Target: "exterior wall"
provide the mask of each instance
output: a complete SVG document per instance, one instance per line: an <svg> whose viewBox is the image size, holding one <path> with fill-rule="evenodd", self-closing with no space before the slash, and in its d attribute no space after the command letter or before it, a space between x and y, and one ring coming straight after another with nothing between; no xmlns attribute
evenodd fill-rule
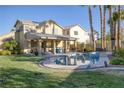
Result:
<svg viewBox="0 0 124 93"><path fill-rule="evenodd" d="M25 34L28 30L27 29L31 28L32 29L36 28L34 26L24 25L20 22L16 25L16 29L15 38L18 43L19 41L20 46L24 53L27 53L27 50L29 52L30 51L29 47L29 43L28 42L25 38Z"/></svg>
<svg viewBox="0 0 124 93"><path fill-rule="evenodd" d="M73 37L78 38L77 42L81 43L85 43L86 44L88 40L89 42L89 37L87 32L83 30L80 26L77 25L77 26L72 27L70 30L70 37ZM73 34L75 33L76 30L78 33L77 35ZM73 42L70 43L73 44Z"/></svg>
<svg viewBox="0 0 124 93"><path fill-rule="evenodd" d="M20 21L19 24L18 22L15 28L16 28L15 38L17 42L19 42L21 49L24 49L24 25L22 24L21 23Z"/></svg>
<svg viewBox="0 0 124 93"><path fill-rule="evenodd" d="M63 35L63 29L56 25L54 25L54 34L57 35Z"/></svg>
<svg viewBox="0 0 124 93"><path fill-rule="evenodd" d="M39 27L35 30L39 33L43 33L44 27L45 26L40 26L42 27Z"/></svg>
<svg viewBox="0 0 124 93"><path fill-rule="evenodd" d="M70 30L66 29L68 30L63 30L63 35L70 35Z"/></svg>
<svg viewBox="0 0 124 93"><path fill-rule="evenodd" d="M45 34L50 34L59 35L63 35L63 29L57 25L56 24L47 22L46 24L41 26L41 27L37 29L37 32ZM45 25L45 29L44 31L44 27Z"/></svg>
<svg viewBox="0 0 124 93"><path fill-rule="evenodd" d="M22 42L20 43L22 47L24 53L30 53L31 50L31 41L29 41L25 38L25 33L28 32L27 30L28 28L32 30L36 30L36 26L35 25L23 25L23 31L22 30L20 34L21 36L20 36L20 41ZM30 31L30 30L29 31Z"/></svg>
<svg viewBox="0 0 124 93"><path fill-rule="evenodd" d="M45 34L53 34L53 23L46 23L45 26Z"/></svg>

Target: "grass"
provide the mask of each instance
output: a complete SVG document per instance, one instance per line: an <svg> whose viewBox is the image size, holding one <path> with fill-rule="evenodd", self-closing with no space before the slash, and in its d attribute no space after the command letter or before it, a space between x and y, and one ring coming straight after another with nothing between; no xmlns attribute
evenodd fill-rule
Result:
<svg viewBox="0 0 124 93"><path fill-rule="evenodd" d="M105 72L95 71L75 71L58 70L54 69L50 69L43 67L41 67L38 65L39 61L43 59L43 57L36 57L18 56L0 56L0 87L6 87L4 88L12 87L16 87L27 88L25 87L32 88L45 88L43 87L53 88L64 87L62 88L77 87L124 87L124 77L123 75L115 74L109 74Z"/></svg>

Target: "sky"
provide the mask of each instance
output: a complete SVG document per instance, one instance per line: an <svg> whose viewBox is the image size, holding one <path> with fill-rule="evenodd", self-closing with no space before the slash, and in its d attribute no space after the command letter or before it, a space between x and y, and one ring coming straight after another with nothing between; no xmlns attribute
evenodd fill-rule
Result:
<svg viewBox="0 0 124 93"><path fill-rule="evenodd" d="M43 5L38 6L34 5L26 6L22 5L24 6L0 6L0 35L6 34L6 33L10 32L14 25L17 19L24 20L29 20L41 22L47 20L51 19L58 23L59 25L63 26L67 26L75 24L80 24L86 31L90 31L89 21L88 12L88 7L86 6L79 6L73 5L75 6L70 5L66 6L66 5L61 6L59 5L57 6L53 5L49 6ZM93 25L95 30L99 32L100 30L100 23L99 12L99 8L97 7L93 9ZM108 26L107 25L107 30L109 30Z"/></svg>

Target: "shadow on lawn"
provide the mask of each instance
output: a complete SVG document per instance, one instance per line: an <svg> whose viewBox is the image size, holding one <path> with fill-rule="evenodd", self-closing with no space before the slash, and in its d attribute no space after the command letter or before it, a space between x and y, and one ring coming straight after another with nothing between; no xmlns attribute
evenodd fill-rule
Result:
<svg viewBox="0 0 124 93"><path fill-rule="evenodd" d="M58 79L54 77L54 78L48 74L44 73L29 71L22 69L0 69L0 87L9 88L7 87L15 88L19 87L24 88L36 88L43 87L41 88L46 87L44 88L49 87L57 87L59 83L59 79Z"/></svg>
<svg viewBox="0 0 124 93"><path fill-rule="evenodd" d="M82 71L78 72L74 72L68 77L67 77L65 81L61 82L60 87L62 87L67 88L65 87L72 88L124 88L124 76L120 76L109 74L104 73L106 72L94 71L96 72L92 71Z"/></svg>

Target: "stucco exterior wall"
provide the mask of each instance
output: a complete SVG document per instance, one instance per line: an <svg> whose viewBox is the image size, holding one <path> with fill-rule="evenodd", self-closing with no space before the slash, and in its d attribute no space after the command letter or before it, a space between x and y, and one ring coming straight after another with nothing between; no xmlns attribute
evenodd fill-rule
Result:
<svg viewBox="0 0 124 93"><path fill-rule="evenodd" d="M63 29L57 25L56 24L47 22L45 25L45 34L50 34L59 35L63 35ZM43 27L40 29L43 30Z"/></svg>
<svg viewBox="0 0 124 93"><path fill-rule="evenodd" d="M45 26L45 34L53 34L53 23L46 23Z"/></svg>
<svg viewBox="0 0 124 93"><path fill-rule="evenodd" d="M59 27L59 26L54 24L54 34L57 35L63 35L63 29Z"/></svg>
<svg viewBox="0 0 124 93"><path fill-rule="evenodd" d="M39 33L43 33L44 28L44 24L43 26L36 28L36 31Z"/></svg>
<svg viewBox="0 0 124 93"><path fill-rule="evenodd" d="M32 28L32 29L36 27L33 26L25 25L21 23L18 23L15 28L16 28L15 38L18 43L19 41L20 46L24 53L26 49L26 52L29 47L28 46L28 42L25 37L25 33L29 30L26 29L31 28Z"/></svg>
<svg viewBox="0 0 124 93"><path fill-rule="evenodd" d="M81 27L77 25L77 26L72 27L70 30L70 37L73 37L78 38L77 42L81 43L85 43L86 44L89 39L88 33L81 28ZM73 34L75 33L76 30L78 33L77 35ZM73 44L73 42L70 43Z"/></svg>

